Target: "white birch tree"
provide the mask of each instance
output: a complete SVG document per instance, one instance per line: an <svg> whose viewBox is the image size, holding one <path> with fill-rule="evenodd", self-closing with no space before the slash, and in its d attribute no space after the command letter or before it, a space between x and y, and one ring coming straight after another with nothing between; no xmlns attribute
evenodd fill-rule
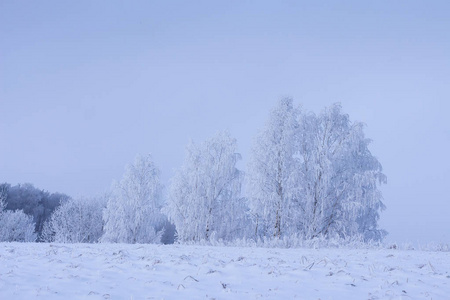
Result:
<svg viewBox="0 0 450 300"><path fill-rule="evenodd" d="M60 205L52 214L49 220L45 223L42 235L42 239L47 242L70 243L97 243L102 235L103 233L103 223L102 214L107 202L104 197L99 197L97 198L80 198L70 199Z"/></svg>
<svg viewBox="0 0 450 300"><path fill-rule="evenodd" d="M161 198L161 194L162 186L160 182L160 171L153 162L150 155L146 156L139 156L138 154L133 164L127 166L125 173L121 181L113 185L113 190L108 200L103 214L104 226L104 234L102 238L102 242L135 243L159 243L163 232L162 227L165 219L160 210L162 205Z"/></svg>
<svg viewBox="0 0 450 300"><path fill-rule="evenodd" d="M4 190L0 190L0 242L34 242L38 236L35 232L35 224L32 217L25 214L22 210L10 211L5 211L6 205L5 201L6 197L6 194Z"/></svg>
<svg viewBox="0 0 450 300"><path fill-rule="evenodd" d="M291 99L283 99L273 111L264 130L258 137L254 146L252 160L250 164L249 199L251 214L260 236L280 238L285 235L298 234L307 239L323 236L327 237L336 236L343 238L350 236L360 235L365 239L382 239L386 232L378 228L379 212L384 209L379 185L386 182L381 165L368 149L370 140L365 138L362 123L350 121L349 116L342 113L340 103L325 109L319 116L312 113L303 113L293 108Z"/></svg>
<svg viewBox="0 0 450 300"><path fill-rule="evenodd" d="M379 213L384 207L378 185L386 182L386 178L382 171L381 165L376 158L372 156L368 148L370 141L364 137L363 124L359 122L351 122L348 115L341 113L341 104L335 104L328 108L324 109L320 115L310 114L302 118L302 130L299 155L302 159L301 169L302 195L302 201L305 213L302 219L302 226L304 234L307 238L313 238L318 236L337 235L341 237L352 236L360 234L366 239L381 239L385 233L377 228Z"/></svg>
<svg viewBox="0 0 450 300"><path fill-rule="evenodd" d="M280 237L292 230L292 221L298 213L299 205L295 206L299 196L300 183L297 178L298 164L295 154L297 150L298 132L298 118L301 110L294 108L292 99L283 98L271 112L269 119L264 128L257 137L252 149L252 156L249 165L249 176L248 180L249 204L251 214L254 224L256 237Z"/></svg>
<svg viewBox="0 0 450 300"><path fill-rule="evenodd" d="M240 194L243 176L241 171L236 168L236 164L240 157L236 152L236 140L230 137L228 133L221 132L199 146L192 143L188 145L183 165L172 180L167 204L164 210L170 221L176 225L178 241L192 241L209 240L213 237L217 239L230 240L237 237L243 233L247 224L245 204Z"/></svg>

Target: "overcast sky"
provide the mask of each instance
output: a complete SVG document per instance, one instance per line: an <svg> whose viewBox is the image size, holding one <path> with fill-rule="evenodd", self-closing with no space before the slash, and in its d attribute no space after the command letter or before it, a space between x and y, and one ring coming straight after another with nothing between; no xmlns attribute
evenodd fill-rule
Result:
<svg viewBox="0 0 450 300"><path fill-rule="evenodd" d="M297 1L157 1L27 1L0 1L0 181L13 184L29 182L42 189L67 193L72 196L100 194L109 188L112 180L121 178L125 164L132 162L137 153L151 153L162 171L166 187L175 170L183 163L185 146L191 138L198 143L225 128L238 140L239 149L244 159L240 168L245 168L254 136L263 125L271 109L281 97L290 96L305 109L317 112L335 102L340 102L352 120L366 122L366 136L372 139L371 151L383 165L388 182L382 189L387 210L382 214L381 225L390 232L389 241L421 243L436 241L450 242L450 2L446 1Z"/></svg>

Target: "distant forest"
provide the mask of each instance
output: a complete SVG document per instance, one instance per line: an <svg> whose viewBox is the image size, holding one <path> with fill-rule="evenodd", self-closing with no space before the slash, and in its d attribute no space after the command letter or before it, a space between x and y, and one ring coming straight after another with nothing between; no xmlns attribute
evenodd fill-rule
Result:
<svg viewBox="0 0 450 300"><path fill-rule="evenodd" d="M7 211L23 211L26 215L31 216L37 236L40 237L45 223L50 217L57 207L70 199L68 195L61 193L51 193L45 190L38 189L31 184L30 183L20 184L13 186L7 183L0 184L0 195L3 195L3 200L6 204L5 209Z"/></svg>

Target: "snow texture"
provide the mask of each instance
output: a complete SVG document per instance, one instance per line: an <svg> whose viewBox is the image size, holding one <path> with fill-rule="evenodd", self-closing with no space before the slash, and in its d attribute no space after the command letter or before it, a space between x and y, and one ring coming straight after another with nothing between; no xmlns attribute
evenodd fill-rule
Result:
<svg viewBox="0 0 450 300"><path fill-rule="evenodd" d="M348 249L279 249L170 245L110 244L60 244L0 243L0 299L260 299L446 299L450 293L450 253L421 251Z"/></svg>

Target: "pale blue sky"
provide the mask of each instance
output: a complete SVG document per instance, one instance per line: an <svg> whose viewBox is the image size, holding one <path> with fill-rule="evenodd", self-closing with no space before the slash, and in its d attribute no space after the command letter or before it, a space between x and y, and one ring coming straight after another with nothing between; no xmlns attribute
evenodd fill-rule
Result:
<svg viewBox="0 0 450 300"><path fill-rule="evenodd" d="M450 4L446 1L315 1L163 1L157 2L103 1L4 1L0 3L0 181L14 184L29 182L40 188L67 193L73 196L98 194L106 190L113 179L121 178L125 164L132 161L137 153L152 153L155 161L160 166L166 184L184 158L184 148L190 138L199 142L221 129L228 129L236 138L245 163L249 157L252 140L279 98L289 95L306 109L317 111L334 102L340 102L352 119L367 123L366 135L374 141L370 149L384 167L389 183L382 188L387 208L380 222L390 233L389 240L403 242L450 241L450 117Z"/></svg>

